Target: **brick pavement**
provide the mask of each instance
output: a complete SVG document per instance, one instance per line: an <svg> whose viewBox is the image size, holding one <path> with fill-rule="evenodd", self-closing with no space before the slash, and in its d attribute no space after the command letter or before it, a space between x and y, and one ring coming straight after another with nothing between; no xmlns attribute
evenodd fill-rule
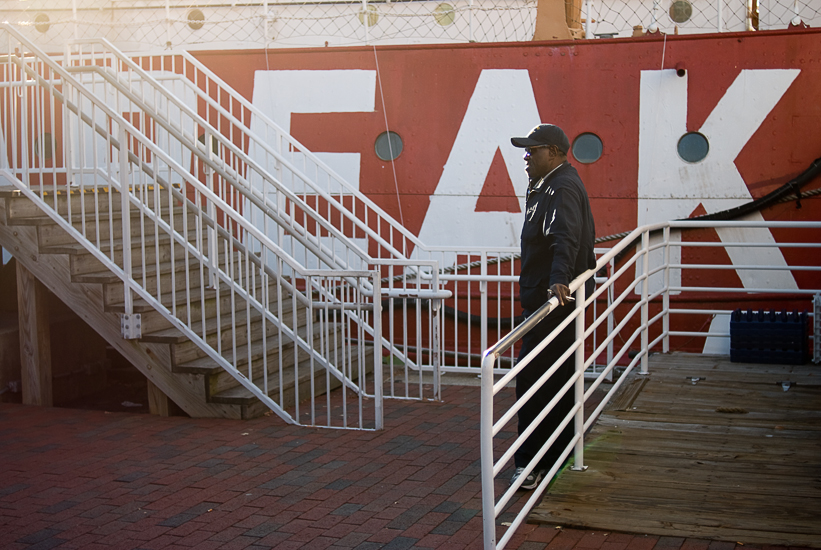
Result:
<svg viewBox="0 0 821 550"><path fill-rule="evenodd" d="M386 402L386 430L379 432L353 432L292 427L273 416L247 421L154 417L148 415L0 404L0 549L158 550L163 548L222 549L357 549L361 550L450 549L481 549L482 538L477 387L445 387L445 403ZM508 548L524 550L732 550L736 544L698 539L609 533L526 525L518 531ZM743 550L763 548L744 544Z"/></svg>

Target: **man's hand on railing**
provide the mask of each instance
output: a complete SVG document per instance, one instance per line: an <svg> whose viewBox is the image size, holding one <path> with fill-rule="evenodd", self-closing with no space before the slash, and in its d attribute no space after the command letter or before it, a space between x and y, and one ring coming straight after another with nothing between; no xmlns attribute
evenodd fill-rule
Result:
<svg viewBox="0 0 821 550"><path fill-rule="evenodd" d="M550 286L548 293L548 299L554 296L556 296L559 302L559 305L562 306L570 303L574 301L574 299L571 294L569 287L565 285L556 283Z"/></svg>

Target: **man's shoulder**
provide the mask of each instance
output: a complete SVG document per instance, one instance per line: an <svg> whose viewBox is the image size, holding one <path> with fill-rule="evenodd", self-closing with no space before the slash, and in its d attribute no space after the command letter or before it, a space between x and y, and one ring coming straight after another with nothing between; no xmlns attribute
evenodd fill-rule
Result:
<svg viewBox="0 0 821 550"><path fill-rule="evenodd" d="M584 188L582 181L575 167L574 167L568 163L559 168L549 181L550 187L557 191L565 189L571 189L575 191L579 191Z"/></svg>

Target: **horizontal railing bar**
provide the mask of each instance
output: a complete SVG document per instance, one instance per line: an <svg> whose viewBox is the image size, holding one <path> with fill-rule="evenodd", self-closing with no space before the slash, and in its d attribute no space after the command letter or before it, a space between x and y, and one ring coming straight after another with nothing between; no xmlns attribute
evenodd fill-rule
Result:
<svg viewBox="0 0 821 550"><path fill-rule="evenodd" d="M791 266L787 265L781 266L762 265L724 264L669 264L669 269L688 269L711 270L737 270L760 271L821 271L821 266Z"/></svg>
<svg viewBox="0 0 821 550"><path fill-rule="evenodd" d="M667 243L672 247L709 248L796 248L821 248L821 243L790 243L768 242L717 242L685 241L671 241Z"/></svg>
<svg viewBox="0 0 821 550"><path fill-rule="evenodd" d="M748 294L782 294L787 295L791 294L804 295L813 295L819 292L819 290L791 289L757 288L733 287L694 287L670 286L669 289L672 292L682 292L686 291L693 292L714 292L725 293Z"/></svg>

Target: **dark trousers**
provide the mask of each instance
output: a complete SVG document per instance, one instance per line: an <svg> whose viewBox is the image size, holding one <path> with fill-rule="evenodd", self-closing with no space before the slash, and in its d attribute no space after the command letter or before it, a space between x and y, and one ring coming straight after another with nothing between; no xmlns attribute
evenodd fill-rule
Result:
<svg viewBox="0 0 821 550"><path fill-rule="evenodd" d="M519 400L534 384L575 341L575 323L571 322L540 354L516 376L516 395ZM572 376L575 370L574 354L570 356L518 412L518 434L523 433L539 414L547 403L549 403ZM571 387L569 390L515 454L514 459L516 467L526 466L552 434L573 407L575 399L574 392ZM523 344L518 357L520 361L529 353L569 315L573 312L574 305L570 304L560 307L554 311L521 340ZM572 419L538 464L537 469L549 470L573 437L574 424ZM525 311L525 317L533 312Z"/></svg>

